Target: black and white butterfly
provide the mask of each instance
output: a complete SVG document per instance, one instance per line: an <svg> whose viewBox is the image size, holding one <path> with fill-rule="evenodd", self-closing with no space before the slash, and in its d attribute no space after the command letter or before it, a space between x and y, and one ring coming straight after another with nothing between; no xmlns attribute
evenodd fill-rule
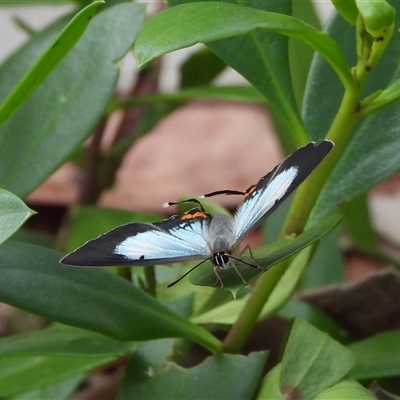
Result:
<svg viewBox="0 0 400 400"><path fill-rule="evenodd" d="M120 226L88 242L63 258L60 262L67 265L92 267L111 266L146 266L170 263L196 259L203 259L196 267L209 259L213 264L217 280L224 287L217 270L233 267L240 274L235 265L239 259L233 253L242 239L260 225L309 175L320 163L334 146L333 142L325 140L317 145L313 142L299 148L280 163L270 172L261 178L257 184L251 186L245 191L223 190L207 194L201 197L209 197L222 194L240 194L245 197L232 218L221 213L213 217L205 211L198 200L191 199L201 205L180 216L174 216L164 221L152 223L131 223ZM178 203L166 203L167 206ZM177 283L181 278L169 285Z"/></svg>

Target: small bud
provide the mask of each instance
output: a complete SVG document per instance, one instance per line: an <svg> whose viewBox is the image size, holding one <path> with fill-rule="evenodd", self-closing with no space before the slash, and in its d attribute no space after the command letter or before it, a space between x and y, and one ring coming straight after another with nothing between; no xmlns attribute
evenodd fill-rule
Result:
<svg viewBox="0 0 400 400"><path fill-rule="evenodd" d="M393 28L395 20L395 10L386 0L356 0L357 7L363 19L366 31L374 38L390 38Z"/></svg>

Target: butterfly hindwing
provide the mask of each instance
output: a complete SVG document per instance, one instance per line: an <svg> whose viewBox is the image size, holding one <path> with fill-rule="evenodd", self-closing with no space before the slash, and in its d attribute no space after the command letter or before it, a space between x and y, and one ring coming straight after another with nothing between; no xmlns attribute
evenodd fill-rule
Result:
<svg viewBox="0 0 400 400"><path fill-rule="evenodd" d="M62 264L81 266L145 266L160 263L169 263L193 259L210 257L210 251L206 240L211 216L199 209L192 209L181 217L173 217L167 220L151 224L147 223L131 223L116 228L88 242L61 260Z"/></svg>
<svg viewBox="0 0 400 400"><path fill-rule="evenodd" d="M261 224L262 221L269 215L300 185L319 164L325 157L333 147L333 142L325 140L318 145L312 142L298 149L284 160L265 176L261 178L257 184L252 186L246 191L244 200L238 208L235 214L235 239L237 243L240 240Z"/></svg>

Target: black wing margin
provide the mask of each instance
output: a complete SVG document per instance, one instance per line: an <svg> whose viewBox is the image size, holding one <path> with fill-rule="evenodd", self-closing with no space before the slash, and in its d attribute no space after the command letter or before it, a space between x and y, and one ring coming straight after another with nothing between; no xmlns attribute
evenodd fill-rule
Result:
<svg viewBox="0 0 400 400"><path fill-rule="evenodd" d="M257 227L303 182L328 154L335 144L331 141L325 140L318 145L313 142L299 148L280 163L270 172L260 179L258 183L250 187L244 194L245 198L238 208L235 214L236 225L235 234L235 240L239 241Z"/></svg>

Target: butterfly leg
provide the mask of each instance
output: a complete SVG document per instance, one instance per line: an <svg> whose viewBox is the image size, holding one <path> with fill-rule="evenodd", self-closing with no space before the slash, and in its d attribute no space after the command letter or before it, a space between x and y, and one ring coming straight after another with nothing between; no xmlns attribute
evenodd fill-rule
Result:
<svg viewBox="0 0 400 400"><path fill-rule="evenodd" d="M241 279L244 284L247 285L248 283L243 277L237 267L236 266L234 262L232 265L238 275Z"/></svg>
<svg viewBox="0 0 400 400"><path fill-rule="evenodd" d="M245 262L244 263L249 266L254 268L263 269L262 267L257 264L257 261L253 255L250 245L246 245L240 253L240 255L243 255L247 250L250 254L250 257L253 262L254 260L254 264L249 263Z"/></svg>
<svg viewBox="0 0 400 400"><path fill-rule="evenodd" d="M214 272L216 276L217 280L216 284L219 282L221 286L221 289L224 289L224 285L222 280L218 272L218 268L220 268L219 266L215 266L214 268ZM248 283L243 277L242 275L236 266L235 263L232 263L232 266L244 284L247 285Z"/></svg>
<svg viewBox="0 0 400 400"><path fill-rule="evenodd" d="M222 280L218 272L218 268L219 268L218 266L214 266L214 272L217 279L217 281L215 285L219 282L221 286L221 289L224 289L224 285Z"/></svg>

